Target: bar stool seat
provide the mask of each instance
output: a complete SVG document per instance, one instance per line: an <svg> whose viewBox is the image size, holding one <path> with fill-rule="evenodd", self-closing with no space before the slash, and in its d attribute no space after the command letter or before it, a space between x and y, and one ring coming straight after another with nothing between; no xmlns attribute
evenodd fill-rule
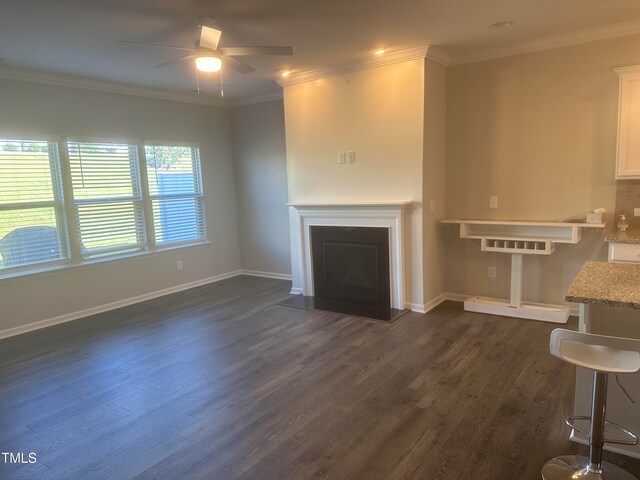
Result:
<svg viewBox="0 0 640 480"><path fill-rule="evenodd" d="M607 440L611 443L634 445L638 443L638 437L623 427L606 421L606 398L608 377L609 373L634 373L640 371L640 340L591 334L556 328L551 334L550 345L551 354L571 364L594 370L594 380L592 396L592 411L590 417L575 416L567 418L567 424L572 428L588 436L590 450L588 458L583 456L567 456L557 457L547 462L542 469L542 480L569 480L573 479L596 480L638 480L633 475L618 466L602 461L602 454L605 441L605 425L610 426L622 433L625 438L618 440ZM582 431L575 426L575 420L590 420L589 432Z"/></svg>

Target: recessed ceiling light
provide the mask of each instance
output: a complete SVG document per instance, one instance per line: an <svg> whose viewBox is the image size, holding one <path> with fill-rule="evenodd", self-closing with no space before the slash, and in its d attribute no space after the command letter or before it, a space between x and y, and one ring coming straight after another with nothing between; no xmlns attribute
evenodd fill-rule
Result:
<svg viewBox="0 0 640 480"><path fill-rule="evenodd" d="M513 26L515 22L511 21L501 21L493 23L488 27L491 29L500 29L509 28Z"/></svg>
<svg viewBox="0 0 640 480"><path fill-rule="evenodd" d="M376 55L383 55L388 49L388 47L384 46L382 47L377 48L372 52Z"/></svg>
<svg viewBox="0 0 640 480"><path fill-rule="evenodd" d="M284 70L280 71L280 77L285 77L289 76L292 72L291 70Z"/></svg>

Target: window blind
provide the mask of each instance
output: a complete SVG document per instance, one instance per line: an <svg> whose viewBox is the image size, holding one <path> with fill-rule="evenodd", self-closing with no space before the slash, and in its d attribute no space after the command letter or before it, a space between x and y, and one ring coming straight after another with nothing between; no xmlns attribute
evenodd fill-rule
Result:
<svg viewBox="0 0 640 480"><path fill-rule="evenodd" d="M137 149L136 145L108 143L68 142L68 149L71 178L83 258L93 258L109 254L139 251L145 247L146 240Z"/></svg>
<svg viewBox="0 0 640 480"><path fill-rule="evenodd" d="M156 243L160 245L170 243L201 239L206 237L203 198L203 193L201 180L199 151L198 147L184 146L148 145L145 148L148 175L149 189L151 199Z"/></svg>
<svg viewBox="0 0 640 480"><path fill-rule="evenodd" d="M94 259L147 250L150 238L158 248L192 243L206 237L203 193L199 149L193 146L167 145L147 145L144 150L137 144L79 141L66 142L66 154L59 157L59 142L38 140L0 140L0 277L15 270L26 271L45 268L49 265ZM140 165L140 156L145 153L146 165ZM73 219L73 228L69 228L68 218Z"/></svg>
<svg viewBox="0 0 640 480"><path fill-rule="evenodd" d="M0 272L41 264L60 263L67 261L69 254L62 194L57 143L38 140L16 140L0 139Z"/></svg>

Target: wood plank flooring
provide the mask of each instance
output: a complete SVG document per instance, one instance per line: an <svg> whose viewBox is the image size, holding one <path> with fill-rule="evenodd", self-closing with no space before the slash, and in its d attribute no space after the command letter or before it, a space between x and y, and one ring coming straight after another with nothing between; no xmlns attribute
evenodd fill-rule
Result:
<svg viewBox="0 0 640 480"><path fill-rule="evenodd" d="M441 480L466 479L539 479L541 466L551 456L578 452L562 423L572 406L574 370L548 354L550 324L463 312L461 304L448 302L426 315L408 314L392 324L274 305L288 296L289 282L248 277L238 277L78 321L0 341L0 452L36 452L38 462L30 465L0 464L0 478L37 480L140 479L418 479ZM640 462L610 455L610 459L640 476Z"/></svg>

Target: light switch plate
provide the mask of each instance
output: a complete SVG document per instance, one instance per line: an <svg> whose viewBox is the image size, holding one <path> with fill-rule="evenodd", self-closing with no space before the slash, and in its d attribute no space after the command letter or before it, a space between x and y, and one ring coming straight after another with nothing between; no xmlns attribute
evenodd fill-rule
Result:
<svg viewBox="0 0 640 480"><path fill-rule="evenodd" d="M338 165L339 164L345 164L346 162L346 152L344 151L339 151Z"/></svg>
<svg viewBox="0 0 640 480"><path fill-rule="evenodd" d="M488 269L488 277L494 279L496 278L496 275L497 271L496 266L489 266Z"/></svg>
<svg viewBox="0 0 640 480"><path fill-rule="evenodd" d="M634 208L634 216L638 217L639 215L640 217L640 208Z"/></svg>
<svg viewBox="0 0 640 480"><path fill-rule="evenodd" d="M489 208L496 209L498 208L498 196L490 196L489 199Z"/></svg>
<svg viewBox="0 0 640 480"><path fill-rule="evenodd" d="M348 151L348 155L347 157L348 159L348 163L352 164L355 163L356 159L356 152L354 151Z"/></svg>

